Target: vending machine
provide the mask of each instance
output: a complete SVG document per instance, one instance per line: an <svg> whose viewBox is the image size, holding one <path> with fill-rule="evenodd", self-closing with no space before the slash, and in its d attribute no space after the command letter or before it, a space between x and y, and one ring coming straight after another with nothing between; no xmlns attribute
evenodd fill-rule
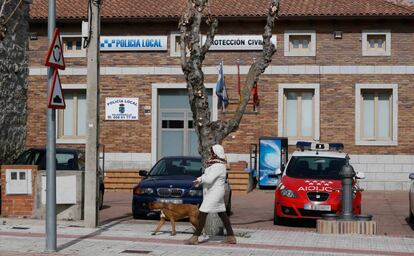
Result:
<svg viewBox="0 0 414 256"><path fill-rule="evenodd" d="M280 176L276 174L276 171L279 170L283 172L288 160L288 139L279 137L260 137L259 142L259 157L258 184L260 189L275 189L279 182Z"/></svg>

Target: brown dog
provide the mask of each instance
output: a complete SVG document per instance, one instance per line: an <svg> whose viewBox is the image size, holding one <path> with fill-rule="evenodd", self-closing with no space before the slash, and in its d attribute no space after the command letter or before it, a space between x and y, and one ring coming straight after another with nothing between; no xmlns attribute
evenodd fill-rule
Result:
<svg viewBox="0 0 414 256"><path fill-rule="evenodd" d="M161 209L160 221L158 225L152 235L154 235L159 231L161 227L165 222L166 220L170 221L172 228L172 236L176 235L176 231L175 222L187 218L189 218L191 224L196 228L198 224L198 215L199 211L197 205L187 204L173 204L169 203L151 202L148 207L153 210L154 209Z"/></svg>

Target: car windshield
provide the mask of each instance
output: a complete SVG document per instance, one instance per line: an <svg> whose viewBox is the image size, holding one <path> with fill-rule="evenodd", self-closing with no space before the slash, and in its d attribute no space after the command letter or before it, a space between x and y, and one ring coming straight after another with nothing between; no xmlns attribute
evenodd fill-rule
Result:
<svg viewBox="0 0 414 256"><path fill-rule="evenodd" d="M342 158L320 157L316 157L312 156L306 157L300 156L302 157L293 156L289 163L286 171L286 175L293 178L318 179L338 180L342 178L340 178L339 173L341 169L346 163L346 159Z"/></svg>
<svg viewBox="0 0 414 256"><path fill-rule="evenodd" d="M40 150L32 149L24 152L14 161L14 164L19 165L38 165L40 170L46 170L46 150ZM79 166L77 165L82 163L77 163L77 152L60 152L57 149L56 156L56 170L77 170L84 166L77 167Z"/></svg>
<svg viewBox="0 0 414 256"><path fill-rule="evenodd" d="M20 155L14 162L15 165L23 165L32 164L31 162L30 164L32 155L31 153L33 152L29 151L26 151Z"/></svg>
<svg viewBox="0 0 414 256"><path fill-rule="evenodd" d="M197 177L202 175L202 170L201 159L172 158L166 158L160 160L152 169L149 174L149 176L166 176L185 175L189 175Z"/></svg>

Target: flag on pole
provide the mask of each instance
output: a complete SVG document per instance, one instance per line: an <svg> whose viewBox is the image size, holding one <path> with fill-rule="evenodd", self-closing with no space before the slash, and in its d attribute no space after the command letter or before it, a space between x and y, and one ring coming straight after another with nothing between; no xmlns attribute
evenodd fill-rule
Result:
<svg viewBox="0 0 414 256"><path fill-rule="evenodd" d="M258 110L258 109L260 102L258 94L258 86L256 82L254 86L252 89L253 105L253 109L256 113Z"/></svg>
<svg viewBox="0 0 414 256"><path fill-rule="evenodd" d="M241 98L241 89L240 74L240 62L238 58L237 63L238 76L237 85L238 89L239 101Z"/></svg>
<svg viewBox="0 0 414 256"><path fill-rule="evenodd" d="M218 109L222 109L224 112L229 102L227 91L225 84L224 74L223 67L223 60L220 64L218 80L216 86L216 94L218 97Z"/></svg>

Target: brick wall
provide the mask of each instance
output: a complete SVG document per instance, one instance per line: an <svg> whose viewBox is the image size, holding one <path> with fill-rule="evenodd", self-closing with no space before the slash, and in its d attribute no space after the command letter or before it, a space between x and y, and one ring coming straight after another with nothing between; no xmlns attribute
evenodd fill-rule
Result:
<svg viewBox="0 0 414 256"><path fill-rule="evenodd" d="M282 83L320 83L320 141L337 141L345 143L346 151L353 154L412 154L414 150L414 135L412 128L414 124L414 78L410 75L270 75L263 75L259 82L259 94L261 102L260 111L256 114L252 114L252 105L248 106L248 113L243 118L239 131L235 132L225 140L226 151L234 153L248 153L250 143L257 143L260 136L276 136L278 128L278 86ZM151 76L123 75L118 77L112 76L101 76L100 119L100 142L105 145L107 152L140 153L146 153L151 152L151 115L144 115L144 106L151 106L151 83L171 83L184 82L180 76ZM355 146L355 83L394 83L398 84L399 103L398 108L398 146ZM28 128L27 145L31 147L45 145L46 137L46 123L45 118L46 106L38 103L40 101L46 102L46 93L41 94L43 85L42 81L45 77L33 75L30 79L28 113ZM138 97L140 101L139 121L106 121L104 114L105 97ZM235 100L236 94L236 75L227 75L226 79L231 101L228 112L233 111L236 106ZM212 83L216 80L216 76L206 76L206 81ZM72 77L65 77L65 81L72 81ZM232 116L227 114L219 118L228 118Z"/></svg>
<svg viewBox="0 0 414 256"><path fill-rule="evenodd" d="M343 74L301 75L261 75L259 82L260 111L252 114L252 104L248 107L238 131L227 138L224 143L227 152L245 161L251 143L258 143L259 136L278 136L278 89L280 83L318 83L320 87L320 140L328 142L343 142L347 152L356 156L363 155L379 156L384 155L394 157L400 155L411 157L414 151L414 112L414 79L412 74L403 75L389 74ZM300 65L343 66L414 66L414 55L412 51L414 28L414 21L408 19L403 20L353 19L355 20L317 21L278 21L275 31L277 38L277 51L271 65L281 66ZM110 168L146 168L150 166L152 120L150 115L144 115L144 106L151 106L152 83L185 83L183 75L140 75L120 74L118 75L102 75L100 79L100 143L105 144L109 163L114 164ZM398 146L355 146L355 87L357 83L371 84L376 83L398 84ZM27 147L44 146L46 141L46 104L40 104L46 101L46 75L31 75L29 79L28 98L28 124ZM180 67L179 58L170 56L168 52L101 52L101 67ZM284 30L301 30L316 30L316 57L284 57ZM126 24L105 22L102 28L102 35L170 35L170 31L176 31L176 22L164 23L136 23ZM105 97L139 97L139 121L104 121L104 110ZM361 37L363 29L391 29L391 57L362 57ZM229 52L212 51L207 54L205 66L217 66L222 58L226 65L236 65L236 60L241 59L243 65L248 65L260 52L233 51ZM32 23L31 32L38 32L38 40L30 41L30 67L42 67L42 62L47 49L46 26ZM219 34L262 34L264 22L260 21L221 21ZM237 104L237 75L225 74L230 100L229 112L233 111ZM62 84L86 83L86 75L61 75ZM67 67L86 67L85 58L65 58ZM80 23L60 25L63 32L80 32ZM368 177L372 181L381 180L381 186L385 188L385 175ZM206 74L205 83L216 83L217 75ZM343 39L334 39L333 31L343 31ZM374 163L362 163L365 171ZM220 119L230 118L231 114L219 115ZM392 168L391 164L384 163L383 169ZM82 147L82 145L58 145L72 147ZM241 82L247 77L242 75ZM414 166L414 161L407 166ZM152 109L152 115L157 110ZM289 147L292 152L294 147Z"/></svg>
<svg viewBox="0 0 414 256"><path fill-rule="evenodd" d="M32 217L35 213L36 183L37 166L16 166L2 165L1 168L1 215L6 216L19 216ZM6 195L6 169L32 169L32 195Z"/></svg>

